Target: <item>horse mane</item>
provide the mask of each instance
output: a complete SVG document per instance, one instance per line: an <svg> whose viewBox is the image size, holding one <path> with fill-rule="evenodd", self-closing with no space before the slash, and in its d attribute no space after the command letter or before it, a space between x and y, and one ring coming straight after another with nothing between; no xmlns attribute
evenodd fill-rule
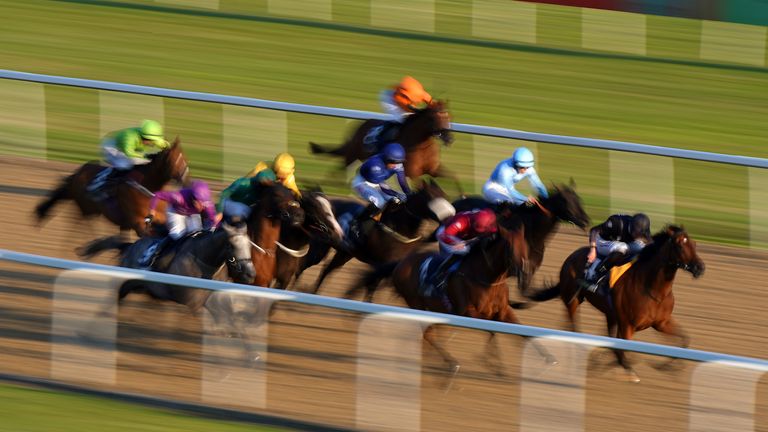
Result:
<svg viewBox="0 0 768 432"><path fill-rule="evenodd" d="M685 231L684 228L674 225L668 224L658 232L652 236L652 243L644 247L638 256L638 262L646 261L655 256L670 239Z"/></svg>

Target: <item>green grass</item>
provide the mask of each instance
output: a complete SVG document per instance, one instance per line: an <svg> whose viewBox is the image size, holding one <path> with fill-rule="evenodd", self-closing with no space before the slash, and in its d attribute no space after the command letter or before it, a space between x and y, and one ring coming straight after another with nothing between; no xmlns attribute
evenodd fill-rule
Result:
<svg viewBox="0 0 768 432"><path fill-rule="evenodd" d="M168 432L217 431L227 432L244 431L288 431L288 429L266 427L250 424L213 420L165 410L148 408L140 405L118 402L100 398L10 385L0 385L0 431L18 432L51 431L65 432L138 431Z"/></svg>
<svg viewBox="0 0 768 432"><path fill-rule="evenodd" d="M660 17L649 18L649 58L583 51L574 47L576 9L542 5L539 14L540 46L477 43L469 38L469 2L437 0L436 36L371 30L367 20L368 8L358 2L333 0L333 23L266 17L266 1L222 0L222 11L240 16L162 8L161 3L145 2L147 10L116 2L111 6L73 2L0 0L0 39L7 41L0 53L0 65L8 69L363 110L378 111L377 92L407 73L419 78L435 96L449 98L455 122L618 140L767 158L768 69L698 63L691 54L697 45L697 21ZM697 238L739 244L749 243L749 207L745 168L686 161L674 161L674 222L684 223ZM98 158L99 122L99 91L45 86L47 157L77 161ZM223 107L197 102L166 100L163 108L168 133L182 135L195 175L222 179ZM575 178L592 218L599 219L610 213L608 152L539 144L539 171L546 182ZM306 141L340 142L349 127L344 120L287 113L287 142L298 161L300 182L321 184L333 193L346 190L338 177L328 177L337 161L315 158L306 152ZM459 134L456 145L443 153L445 163L460 173L468 190L474 190L481 178L474 178L475 164L488 165L488 160L476 161L472 136ZM266 143L243 152L244 165L273 156L275 148ZM498 150L482 158L501 159L522 142L498 139ZM16 152L24 145L0 134L0 153ZM0 128L15 130L33 126L0 120ZM639 176L636 187L642 192L644 178ZM652 177L655 165L644 167Z"/></svg>

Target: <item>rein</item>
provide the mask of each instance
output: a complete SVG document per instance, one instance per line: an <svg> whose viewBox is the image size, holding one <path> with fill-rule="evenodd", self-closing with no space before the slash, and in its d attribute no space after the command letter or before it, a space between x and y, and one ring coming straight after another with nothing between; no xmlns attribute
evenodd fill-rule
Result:
<svg viewBox="0 0 768 432"><path fill-rule="evenodd" d="M382 223L378 224L383 231L391 236L396 240L402 243L406 244L410 244L418 241L422 239L421 235L416 236L418 237L410 238L406 237L400 234L390 227Z"/></svg>
<svg viewBox="0 0 768 432"><path fill-rule="evenodd" d="M278 241L275 241L276 245L284 252L293 257L300 258L306 256L309 251L310 247L309 244L300 250L296 250L289 248Z"/></svg>

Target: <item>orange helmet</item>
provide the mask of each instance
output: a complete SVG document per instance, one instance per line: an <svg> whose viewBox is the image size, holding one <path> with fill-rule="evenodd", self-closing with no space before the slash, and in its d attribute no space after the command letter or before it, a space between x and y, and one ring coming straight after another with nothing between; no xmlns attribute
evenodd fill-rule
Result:
<svg viewBox="0 0 768 432"><path fill-rule="evenodd" d="M406 76L400 82L395 89L395 101L403 108L424 103L428 103L431 101L431 97L424 89L421 83L412 77Z"/></svg>

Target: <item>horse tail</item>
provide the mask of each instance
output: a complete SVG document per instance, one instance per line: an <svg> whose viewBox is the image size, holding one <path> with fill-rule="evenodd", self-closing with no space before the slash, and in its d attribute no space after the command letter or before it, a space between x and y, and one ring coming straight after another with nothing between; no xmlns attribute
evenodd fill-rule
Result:
<svg viewBox="0 0 768 432"><path fill-rule="evenodd" d="M106 250L111 250L115 249L119 250L120 254L124 254L127 249L132 243L122 240L121 236L115 235L94 240L81 247L77 248L76 251L77 255L82 258L89 259Z"/></svg>
<svg viewBox="0 0 768 432"><path fill-rule="evenodd" d="M330 148L313 142L309 142L310 148L310 152L313 154L328 154L338 156L344 156L345 154L346 145L342 145L335 148Z"/></svg>
<svg viewBox="0 0 768 432"><path fill-rule="evenodd" d="M69 198L68 191L73 176L68 176L62 180L58 187L49 193L48 197L42 202L37 205L35 209L35 213L38 223L42 222L47 217L50 210L58 201Z"/></svg>
<svg viewBox="0 0 768 432"><path fill-rule="evenodd" d="M560 295L562 289L560 281L557 284L549 286L543 289L537 291L531 294L526 294L525 297L532 301L539 302L547 301L552 299Z"/></svg>

